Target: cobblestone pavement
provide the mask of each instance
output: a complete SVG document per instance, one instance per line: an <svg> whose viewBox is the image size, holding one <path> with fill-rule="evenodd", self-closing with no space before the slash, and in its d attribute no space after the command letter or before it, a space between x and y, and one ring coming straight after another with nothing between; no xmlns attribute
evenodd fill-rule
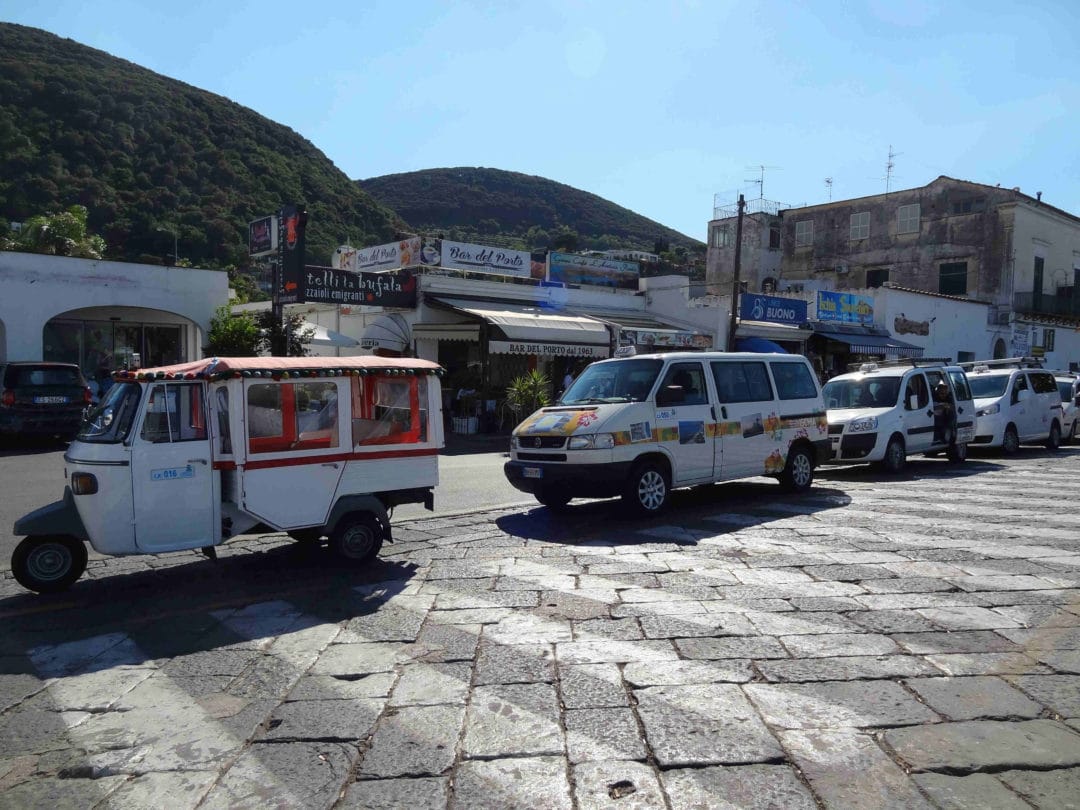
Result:
<svg viewBox="0 0 1080 810"><path fill-rule="evenodd" d="M225 548L216 565L193 554L93 561L87 580L52 600L23 594L9 577L0 583L0 807L598 808L1073 807L1080 805L1080 532L1076 531L1080 450L1049 453L1032 447L1013 459L977 458L958 468L940 460L915 460L900 479L860 468L825 470L809 495L790 498L767 480L679 492L671 513L651 524L625 519L616 502L585 502L559 514L540 508L405 522L377 565L364 573L336 570L325 556L273 535Z"/></svg>

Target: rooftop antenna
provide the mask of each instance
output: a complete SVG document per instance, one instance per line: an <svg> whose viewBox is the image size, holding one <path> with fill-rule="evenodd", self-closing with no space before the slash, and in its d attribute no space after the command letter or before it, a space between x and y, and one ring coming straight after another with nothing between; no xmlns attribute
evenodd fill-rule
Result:
<svg viewBox="0 0 1080 810"><path fill-rule="evenodd" d="M759 187L759 199L764 199L764 181L765 171L768 169L775 169L780 167L773 166L760 165L747 168L747 170L760 170L760 178L758 179L744 180L744 182L757 184Z"/></svg>
<svg viewBox="0 0 1080 810"><path fill-rule="evenodd" d="M827 177L824 181L826 187L828 191L828 199L831 203L832 195L833 177Z"/></svg>
<svg viewBox="0 0 1080 810"><path fill-rule="evenodd" d="M890 143L886 167L886 194L889 194L892 174L895 166L894 158L898 156L899 153L894 153Z"/></svg>

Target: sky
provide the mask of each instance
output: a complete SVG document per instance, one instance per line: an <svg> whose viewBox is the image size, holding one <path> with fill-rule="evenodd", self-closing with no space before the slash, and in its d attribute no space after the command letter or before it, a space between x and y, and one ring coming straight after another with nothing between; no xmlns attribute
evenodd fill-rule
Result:
<svg viewBox="0 0 1080 810"><path fill-rule="evenodd" d="M1075 0L832 1L578 0L395 0L196 0L169 4L130 0L55 0L45 3L0 0L0 20L44 29L235 101L302 134L352 179L443 167L478 166L536 175L585 190L704 242L715 205L732 206L740 193L795 207L925 185L940 175L1041 193L1043 201L1080 216L1080 3Z"/></svg>

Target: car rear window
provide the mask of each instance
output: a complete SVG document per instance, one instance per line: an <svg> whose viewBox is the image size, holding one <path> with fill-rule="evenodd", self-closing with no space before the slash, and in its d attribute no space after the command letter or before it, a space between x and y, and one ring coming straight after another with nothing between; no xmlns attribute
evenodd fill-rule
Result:
<svg viewBox="0 0 1080 810"><path fill-rule="evenodd" d="M5 385L10 388L36 386L60 386L81 385L80 374L77 368L71 368L60 366L13 366L8 369Z"/></svg>

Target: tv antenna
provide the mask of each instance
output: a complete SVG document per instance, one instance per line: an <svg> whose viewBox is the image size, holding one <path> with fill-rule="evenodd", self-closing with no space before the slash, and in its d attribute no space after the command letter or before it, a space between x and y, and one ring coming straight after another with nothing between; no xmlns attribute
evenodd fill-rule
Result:
<svg viewBox="0 0 1080 810"><path fill-rule="evenodd" d="M767 169L776 169L781 168L774 166L758 165L756 166L748 167L747 170L756 170L760 171L760 175L759 179L744 180L743 182L757 184L759 187L759 199L764 199L764 177Z"/></svg>
<svg viewBox="0 0 1080 810"><path fill-rule="evenodd" d="M894 158L900 155L898 153L894 153L890 143L886 168L886 174L885 178L886 184L886 194L888 194L890 190L891 180L895 165Z"/></svg>
<svg viewBox="0 0 1080 810"><path fill-rule="evenodd" d="M828 199L831 203L832 195L833 177L828 177L824 179L824 182L828 192Z"/></svg>

